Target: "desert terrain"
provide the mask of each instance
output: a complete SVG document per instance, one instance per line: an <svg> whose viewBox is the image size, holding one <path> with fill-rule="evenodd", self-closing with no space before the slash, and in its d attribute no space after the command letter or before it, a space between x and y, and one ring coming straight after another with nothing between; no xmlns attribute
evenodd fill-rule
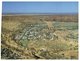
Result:
<svg viewBox="0 0 80 61"><path fill-rule="evenodd" d="M2 21L1 38L1 58L4 59L78 59L78 16L77 14L73 15L68 15L64 14L66 15L2 15Z"/></svg>

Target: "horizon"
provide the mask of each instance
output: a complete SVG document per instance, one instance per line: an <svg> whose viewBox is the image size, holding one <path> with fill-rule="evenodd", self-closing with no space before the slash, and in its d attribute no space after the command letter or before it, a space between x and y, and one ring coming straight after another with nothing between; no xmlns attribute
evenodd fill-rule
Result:
<svg viewBox="0 0 80 61"><path fill-rule="evenodd" d="M78 13L2 13L2 16L15 16L13 15L17 16L28 15L78 15Z"/></svg>

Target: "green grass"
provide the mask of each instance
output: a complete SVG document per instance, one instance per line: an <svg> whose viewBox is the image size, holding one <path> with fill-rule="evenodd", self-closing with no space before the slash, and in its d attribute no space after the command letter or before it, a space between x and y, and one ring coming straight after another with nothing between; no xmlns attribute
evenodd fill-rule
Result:
<svg viewBox="0 0 80 61"><path fill-rule="evenodd" d="M70 30L74 30L78 29L78 23L76 22L77 23L73 22L53 22L53 26L57 29L63 29L64 30L65 29Z"/></svg>

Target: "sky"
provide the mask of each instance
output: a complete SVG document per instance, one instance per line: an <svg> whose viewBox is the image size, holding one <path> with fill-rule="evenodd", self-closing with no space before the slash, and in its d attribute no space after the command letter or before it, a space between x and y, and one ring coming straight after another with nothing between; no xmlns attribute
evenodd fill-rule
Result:
<svg viewBox="0 0 80 61"><path fill-rule="evenodd" d="M78 2L3 2L2 5L2 13L78 13Z"/></svg>

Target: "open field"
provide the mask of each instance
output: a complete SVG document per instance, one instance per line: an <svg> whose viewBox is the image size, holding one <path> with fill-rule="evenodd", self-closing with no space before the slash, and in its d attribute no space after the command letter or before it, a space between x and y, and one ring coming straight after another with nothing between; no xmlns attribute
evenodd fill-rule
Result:
<svg viewBox="0 0 80 61"><path fill-rule="evenodd" d="M12 15L6 16L8 15L3 15L2 18L2 25L1 42L1 58L4 59L78 59L78 15Z"/></svg>

